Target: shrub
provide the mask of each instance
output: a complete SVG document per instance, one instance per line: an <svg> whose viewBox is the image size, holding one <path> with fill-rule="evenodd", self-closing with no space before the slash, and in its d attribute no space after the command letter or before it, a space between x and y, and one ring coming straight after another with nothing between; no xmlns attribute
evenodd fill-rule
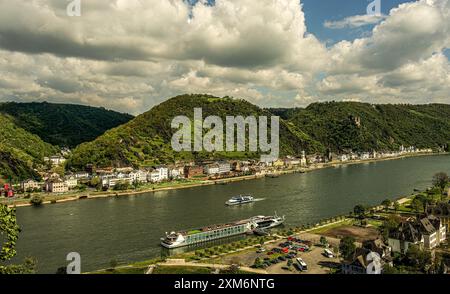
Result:
<svg viewBox="0 0 450 294"><path fill-rule="evenodd" d="M42 205L43 201L43 198L39 196L33 196L30 201L30 203L34 206L38 206Z"/></svg>

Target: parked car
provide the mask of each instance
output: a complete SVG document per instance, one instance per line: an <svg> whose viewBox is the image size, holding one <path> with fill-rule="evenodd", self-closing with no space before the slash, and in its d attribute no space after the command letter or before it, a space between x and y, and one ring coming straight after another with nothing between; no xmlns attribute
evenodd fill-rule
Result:
<svg viewBox="0 0 450 294"><path fill-rule="evenodd" d="M327 249L325 249L323 253L324 256L328 258L333 258L335 257L333 252L331 250Z"/></svg>
<svg viewBox="0 0 450 294"><path fill-rule="evenodd" d="M279 247L287 247L292 245L292 242L291 242L288 241L288 242L281 243L280 242Z"/></svg>
<svg viewBox="0 0 450 294"><path fill-rule="evenodd" d="M305 245L301 245L303 246L299 246L299 251L306 252L304 251L309 251L310 247L309 249L309 246Z"/></svg>

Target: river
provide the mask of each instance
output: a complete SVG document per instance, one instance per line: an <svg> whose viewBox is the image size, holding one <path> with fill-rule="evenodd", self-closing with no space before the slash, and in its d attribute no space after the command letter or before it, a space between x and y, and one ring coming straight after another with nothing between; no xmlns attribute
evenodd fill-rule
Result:
<svg viewBox="0 0 450 294"><path fill-rule="evenodd" d="M158 257L162 253L158 240L168 231L193 228L206 225L243 219L257 215L272 215L275 211L280 215L286 215L286 226L296 226L347 213L357 204L375 205L387 198L392 199L412 194L414 188L423 189L430 186L432 177L437 172L443 171L450 174L450 155L445 155L416 157L327 168L303 174L288 174L275 179L267 178L237 182L226 185L215 185L121 197L77 201L38 207L22 207L17 209L18 221L22 229L17 248L19 254L14 261L18 262L28 255L38 259L38 273L55 273L58 267L66 265L66 255L70 252L78 252L81 256L82 272L108 267L112 259L122 263L129 263ZM239 207L225 207L224 203L231 197L242 193L248 193L265 200Z"/></svg>

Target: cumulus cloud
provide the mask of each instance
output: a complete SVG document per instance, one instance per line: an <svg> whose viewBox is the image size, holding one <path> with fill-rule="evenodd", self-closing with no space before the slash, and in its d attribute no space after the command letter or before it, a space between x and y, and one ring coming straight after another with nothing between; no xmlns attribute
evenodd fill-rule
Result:
<svg viewBox="0 0 450 294"><path fill-rule="evenodd" d="M393 70L411 61L416 61L428 57L437 52L442 52L443 49L448 46L449 28L450 24L446 15L449 9L449 2L445 0L430 4L435 2L429 0L403 4L392 10L389 17L379 25L374 28L371 36L363 39L357 39L352 42L342 42L336 45L331 51L333 61L335 64L335 70L339 71L372 73ZM446 4L442 7L436 3Z"/></svg>
<svg viewBox="0 0 450 294"><path fill-rule="evenodd" d="M402 4L383 17L354 16L325 24L331 28L349 28L372 24L377 24L369 36L351 41L342 41L328 48L307 30L301 2L297 0L216 0L214 6L200 0L193 6L182 0L96 0L82 1L82 17L68 17L66 13L67 2L58 0L0 0L0 100L69 102L102 106L136 114L142 112L172 96L184 93L208 93L220 96L233 96L247 99L262 106L304 106L314 101L348 99L375 102L448 102L449 61L441 52L450 46L450 9L448 0L424 0Z"/></svg>
<svg viewBox="0 0 450 294"><path fill-rule="evenodd" d="M366 14L364 15L358 15L347 17L341 20L335 21L327 21L324 23L324 27L331 29L357 28L363 26L376 24L380 22L387 17L385 16L387 15L378 15L374 14L372 15Z"/></svg>

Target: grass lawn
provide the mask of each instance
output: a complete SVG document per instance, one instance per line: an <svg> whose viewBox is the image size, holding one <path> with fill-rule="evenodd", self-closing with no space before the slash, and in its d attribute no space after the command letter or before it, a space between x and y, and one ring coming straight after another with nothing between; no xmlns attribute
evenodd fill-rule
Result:
<svg viewBox="0 0 450 294"><path fill-rule="evenodd" d="M206 259L202 261L203 263L220 264L226 264L230 263L228 261L224 261L224 258L228 258L227 259L235 257L239 257L240 255L244 255L251 252L255 252L257 250L254 248L250 248L248 249L236 252L228 253L226 255L218 257Z"/></svg>
<svg viewBox="0 0 450 294"><path fill-rule="evenodd" d="M382 220L366 219L367 224L372 226L376 228L378 228L382 227L384 222Z"/></svg>
<svg viewBox="0 0 450 294"><path fill-rule="evenodd" d="M344 226L353 225L354 220L350 219L346 219L346 220L336 223L335 223L309 231L309 233L318 234L320 234L328 231L331 229L338 228Z"/></svg>
<svg viewBox="0 0 450 294"><path fill-rule="evenodd" d="M154 269L153 274L210 274L212 271L212 269L203 267L177 266L158 266Z"/></svg>

